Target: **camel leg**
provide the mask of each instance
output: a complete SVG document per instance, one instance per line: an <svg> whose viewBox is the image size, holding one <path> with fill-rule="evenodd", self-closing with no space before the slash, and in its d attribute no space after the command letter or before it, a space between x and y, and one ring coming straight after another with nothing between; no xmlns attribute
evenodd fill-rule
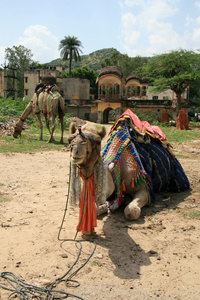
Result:
<svg viewBox="0 0 200 300"><path fill-rule="evenodd" d="M63 139L64 129L64 116L62 116L64 115L60 116L61 130L61 135L60 144L63 144L64 143Z"/></svg>
<svg viewBox="0 0 200 300"><path fill-rule="evenodd" d="M47 118L47 115L45 115L45 118L46 126L48 130L50 135L51 135L51 133L49 121Z"/></svg>
<svg viewBox="0 0 200 300"><path fill-rule="evenodd" d="M39 114L37 114L38 122L39 120L40 134L40 139L42 142L43 138L43 126L41 118L41 115Z"/></svg>
<svg viewBox="0 0 200 300"><path fill-rule="evenodd" d="M104 213L107 213L108 211L108 206L106 204L102 204L104 205L96 206L96 215L98 216Z"/></svg>
<svg viewBox="0 0 200 300"><path fill-rule="evenodd" d="M133 201L129 203L126 207L124 211L125 218L129 220L135 220L139 218L141 213L141 208L147 204L149 196L147 191L145 190L140 190L135 193Z"/></svg>
<svg viewBox="0 0 200 300"><path fill-rule="evenodd" d="M52 114L52 126L50 132L50 137L48 142L50 143L55 140L53 136L55 128L55 116L56 115Z"/></svg>
<svg viewBox="0 0 200 300"><path fill-rule="evenodd" d="M52 131L51 133L49 118L48 120L47 115L45 115L46 126L49 132L50 136L49 141L48 139L48 143L52 142L54 139L53 137L52 139Z"/></svg>

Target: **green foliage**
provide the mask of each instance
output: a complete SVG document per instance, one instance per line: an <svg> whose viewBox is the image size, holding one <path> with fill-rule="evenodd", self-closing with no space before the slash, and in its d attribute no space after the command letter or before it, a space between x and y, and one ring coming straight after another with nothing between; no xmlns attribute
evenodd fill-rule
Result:
<svg viewBox="0 0 200 300"><path fill-rule="evenodd" d="M151 91L159 92L169 88L174 91L177 97L178 101L178 110L181 109L181 95L189 85L192 89L193 86L198 85L199 87L200 79L200 54L194 52L181 49L181 50L172 51L168 53L155 56L153 60L149 61L143 68L143 74L148 78L150 83L157 87Z"/></svg>
<svg viewBox="0 0 200 300"><path fill-rule="evenodd" d="M99 71L101 68L101 62L112 55L112 53L116 51L116 49L112 48L106 48L104 49L98 50L93 52L88 55L80 55L81 60L76 62L74 61L72 61L72 70L76 69L77 68L81 68L85 66L95 71ZM49 65L61 65L63 64L63 60L59 58L58 59L52 60L52 61L47 64ZM65 62L65 65L69 67L69 62Z"/></svg>
<svg viewBox="0 0 200 300"><path fill-rule="evenodd" d="M17 46L13 46L11 49L9 47L5 49L5 59L9 60L8 61L8 64L10 68L16 68L17 82L17 90L18 96L22 98L24 95L24 71L29 69L29 68L33 62L32 57L34 56L33 55L30 50L21 45ZM9 78L8 83L8 88L12 90L13 86L13 80ZM8 74L6 75L14 75L12 70L8 69ZM13 96L11 91L10 97L11 95Z"/></svg>
<svg viewBox="0 0 200 300"><path fill-rule="evenodd" d="M22 99L18 98L15 100L9 98L7 99L0 99L0 116L8 116L17 117L21 115L27 105L30 101L30 99L25 99L27 100L22 101Z"/></svg>
<svg viewBox="0 0 200 300"><path fill-rule="evenodd" d="M61 51L60 55L64 62L65 61L69 60L69 77L71 77L71 73L72 67L71 65L74 58L75 62L79 60L79 61L81 60L80 53L78 53L83 51L79 48L82 47L83 47L81 43L76 37L72 36L65 36L65 38L64 39L60 41L59 48Z"/></svg>
<svg viewBox="0 0 200 300"><path fill-rule="evenodd" d="M134 73L141 73L142 66L148 62L148 58L138 56L134 57L130 57L126 54L121 54L119 51L115 50L111 55L111 56L105 59L104 60L101 64L102 67L111 66L116 66L122 70L124 76L127 76Z"/></svg>

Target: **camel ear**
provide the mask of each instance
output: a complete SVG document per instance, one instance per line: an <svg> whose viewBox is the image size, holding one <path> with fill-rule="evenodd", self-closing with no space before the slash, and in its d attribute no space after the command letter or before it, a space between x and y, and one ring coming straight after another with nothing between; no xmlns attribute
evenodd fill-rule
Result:
<svg viewBox="0 0 200 300"><path fill-rule="evenodd" d="M103 127L98 131L98 135L101 137L101 141L105 136L106 134L106 130L105 126L101 126Z"/></svg>
<svg viewBox="0 0 200 300"><path fill-rule="evenodd" d="M70 133L73 134L75 133L77 129L75 124L74 123L70 123L69 130Z"/></svg>

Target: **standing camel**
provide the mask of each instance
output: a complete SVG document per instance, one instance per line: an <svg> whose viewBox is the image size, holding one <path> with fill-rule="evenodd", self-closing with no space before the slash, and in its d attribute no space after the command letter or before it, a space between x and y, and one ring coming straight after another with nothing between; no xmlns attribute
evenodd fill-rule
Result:
<svg viewBox="0 0 200 300"><path fill-rule="evenodd" d="M22 131L23 125L27 118L32 112L33 117L36 115L39 121L40 131L40 140L43 140L43 126L40 113L43 113L46 121L46 125L49 131L50 135L48 142L51 143L54 139L53 135L55 128L55 121L57 113L60 120L61 126L61 138L60 143L63 144L64 122L65 109L64 108L64 100L61 95L57 87L53 87L48 89L43 90L39 93L35 92L32 99L28 104L21 116L19 118L20 120L15 124L13 136L15 138L17 138L19 134L20 136ZM52 126L50 130L50 116L52 121Z"/></svg>

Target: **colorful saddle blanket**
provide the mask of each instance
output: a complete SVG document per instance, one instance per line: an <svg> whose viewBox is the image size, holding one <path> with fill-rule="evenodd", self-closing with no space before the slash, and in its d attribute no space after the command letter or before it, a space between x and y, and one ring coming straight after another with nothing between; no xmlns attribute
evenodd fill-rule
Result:
<svg viewBox="0 0 200 300"><path fill-rule="evenodd" d="M109 166L115 185L115 204L116 209L120 205L120 201L123 191L125 191L124 184L125 177L124 170L127 165L133 170L134 177L132 187L137 186L142 182L145 181L149 190L150 203L155 203L155 193L161 191L180 192L189 188L189 181L180 163L169 150L169 144L162 130L157 126L152 126L147 122L142 122L132 111L127 110L119 117L111 129L107 143L102 152L102 156L105 163ZM150 138L149 142L139 143L138 140L138 133L143 136L148 135Z"/></svg>

